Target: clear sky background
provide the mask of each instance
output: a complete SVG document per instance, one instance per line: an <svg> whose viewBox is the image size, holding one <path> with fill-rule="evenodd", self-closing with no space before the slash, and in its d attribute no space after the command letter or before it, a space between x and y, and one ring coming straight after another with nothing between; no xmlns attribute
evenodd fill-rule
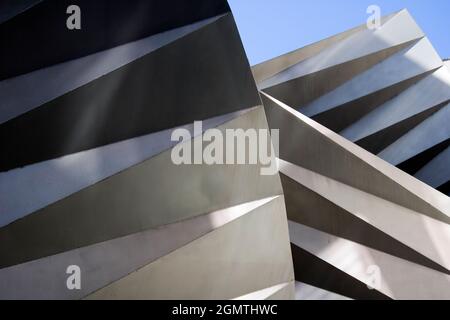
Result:
<svg viewBox="0 0 450 320"><path fill-rule="evenodd" d="M323 39L366 22L369 16L366 12L368 6L374 4L381 8L383 16L402 9L407 8L422 29L427 35L442 58L450 58L450 0L228 0L233 12L251 65L261 62Z"/></svg>

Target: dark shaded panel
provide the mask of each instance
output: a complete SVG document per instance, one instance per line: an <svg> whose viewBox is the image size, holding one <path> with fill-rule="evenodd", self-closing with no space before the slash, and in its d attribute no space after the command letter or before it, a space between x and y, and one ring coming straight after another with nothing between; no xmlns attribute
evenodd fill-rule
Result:
<svg viewBox="0 0 450 320"><path fill-rule="evenodd" d="M301 224L327 233L359 243L363 245L392 255L436 270L450 275L448 270L392 237L334 204L313 191L308 189L287 176L280 173L285 196L288 219Z"/></svg>
<svg viewBox="0 0 450 320"><path fill-rule="evenodd" d="M369 69L378 63L384 60L408 46L417 41L415 40L396 46L335 66L285 82L263 90L263 91L281 101L292 107L298 108L302 107L328 92L333 90L357 75Z"/></svg>
<svg viewBox="0 0 450 320"><path fill-rule="evenodd" d="M450 196L450 181L446 182L446 183L442 185L438 188L436 189L443 193Z"/></svg>
<svg viewBox="0 0 450 320"><path fill-rule="evenodd" d="M438 188L436 189L443 193L450 196L450 181L446 182L446 183L442 185Z"/></svg>
<svg viewBox="0 0 450 320"><path fill-rule="evenodd" d="M387 128L375 133L356 142L356 144L369 151L374 154L377 154L396 141L401 137L418 125L431 116L440 110L448 104L448 101L445 102L434 107L428 109L414 116L397 123Z"/></svg>
<svg viewBox="0 0 450 320"><path fill-rule="evenodd" d="M367 285L345 273L310 253L291 243L291 247L294 267L295 279L301 282L332 292L357 300L391 300L389 297L375 290L369 290Z"/></svg>
<svg viewBox="0 0 450 320"><path fill-rule="evenodd" d="M411 175L415 175L418 171L431 161L448 147L450 146L450 139L448 139L431 148L400 164L397 167Z"/></svg>
<svg viewBox="0 0 450 320"><path fill-rule="evenodd" d="M41 0L3 0L1 1L0 2L0 24L10 19L28 9L40 2Z"/></svg>
<svg viewBox="0 0 450 320"><path fill-rule="evenodd" d="M435 70L428 72L398 83L394 85L342 105L312 117L312 119L332 130L336 132L339 132L358 120L379 106L393 98L416 83L435 71Z"/></svg>
<svg viewBox="0 0 450 320"><path fill-rule="evenodd" d="M0 53L0 80L83 56L178 27L231 11L226 0L131 0L46 0L0 25L0 42L2 49ZM66 21L69 16L66 12L69 5L77 5L81 8L82 30L67 30Z"/></svg>
<svg viewBox="0 0 450 320"><path fill-rule="evenodd" d="M200 120L259 105L261 102L232 16L228 15L215 22L185 37L84 86L8 122L0 125L0 138L2 153L0 160L0 170L4 171L29 164L54 158L130 138L159 131Z"/></svg>

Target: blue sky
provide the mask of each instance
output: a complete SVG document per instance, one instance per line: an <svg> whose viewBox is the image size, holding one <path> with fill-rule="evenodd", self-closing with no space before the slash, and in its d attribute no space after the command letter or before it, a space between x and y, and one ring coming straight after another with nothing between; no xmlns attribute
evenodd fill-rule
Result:
<svg viewBox="0 0 450 320"><path fill-rule="evenodd" d="M252 65L304 46L361 24L365 23L369 15L365 12L368 6L374 4L378 5L382 11L383 16L406 7L427 35L442 58L450 58L450 0L445 0L228 0L233 11L247 54Z"/></svg>

